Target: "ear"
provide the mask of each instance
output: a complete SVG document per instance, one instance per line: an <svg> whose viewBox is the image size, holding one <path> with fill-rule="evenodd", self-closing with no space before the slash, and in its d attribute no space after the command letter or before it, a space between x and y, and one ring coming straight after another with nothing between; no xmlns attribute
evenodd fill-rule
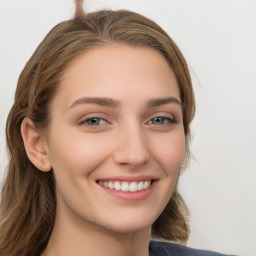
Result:
<svg viewBox="0 0 256 256"><path fill-rule="evenodd" d="M44 172L47 172L51 170L51 164L48 155L48 150L46 138L44 134L37 129L36 128L33 122L30 118L26 117L23 121L21 127L21 132L23 139L24 144L27 155L31 162L40 170Z"/></svg>

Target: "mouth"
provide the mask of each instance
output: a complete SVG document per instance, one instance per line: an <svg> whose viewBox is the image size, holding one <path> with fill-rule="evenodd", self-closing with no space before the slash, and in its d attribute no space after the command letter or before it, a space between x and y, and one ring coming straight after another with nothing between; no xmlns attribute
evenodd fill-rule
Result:
<svg viewBox="0 0 256 256"><path fill-rule="evenodd" d="M126 178L120 177L122 178L110 178L101 180L97 180L96 182L100 187L100 188L108 194L115 197L119 199L131 201L138 201L143 200L150 196L154 190L158 181L159 180L151 177L137 178Z"/></svg>
<svg viewBox="0 0 256 256"><path fill-rule="evenodd" d="M146 190L152 185L153 181L154 180L136 181L103 181L101 180L97 182L103 187L113 190L125 192L136 192Z"/></svg>

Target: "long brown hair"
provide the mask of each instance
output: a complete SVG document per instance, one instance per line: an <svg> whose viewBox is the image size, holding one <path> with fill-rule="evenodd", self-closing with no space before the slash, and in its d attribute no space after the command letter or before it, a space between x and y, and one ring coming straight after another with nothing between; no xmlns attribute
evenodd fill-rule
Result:
<svg viewBox="0 0 256 256"><path fill-rule="evenodd" d="M9 157L9 163L8 170L2 190L0 212L0 256L9 256L40 255L45 248L50 238L55 218L56 201L55 192L55 181L53 171L47 172L41 172L30 162L26 154L20 130L23 119L29 116L38 129L46 129L50 121L48 107L58 88L63 74L70 62L83 53L94 47L120 43L137 47L149 47L159 51L169 64L175 74L178 84L183 107L183 116L184 132L188 142L190 138L190 124L194 116L195 108L194 96L190 76L186 62L179 49L165 31L151 20L133 12L122 10L118 11L104 10L87 14L82 11L81 2L77 1L77 11L74 19L62 22L52 29L38 47L24 68L19 78L13 105L8 117L6 127L6 134ZM153 225L152 230L152 237L181 242L185 242L189 236L188 215L188 210L182 198L176 189L168 204L163 212ZM189 150L187 144L187 161L189 158Z"/></svg>

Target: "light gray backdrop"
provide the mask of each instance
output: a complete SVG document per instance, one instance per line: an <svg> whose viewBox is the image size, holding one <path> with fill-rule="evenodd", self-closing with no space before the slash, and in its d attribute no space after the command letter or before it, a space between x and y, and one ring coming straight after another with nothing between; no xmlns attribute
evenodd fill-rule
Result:
<svg viewBox="0 0 256 256"><path fill-rule="evenodd" d="M180 178L180 189L191 210L191 234L188 244L189 246L248 256L256 256L256 111L256 0L250 0L157 0L87 0L85 4L87 12L107 7L114 9L129 9L145 15L156 21L167 31L180 47L188 62L192 75L197 101L197 114L192 127L194 137L192 145L192 151L196 159ZM6 117L11 106L18 77L25 63L46 34L54 25L63 20L71 18L73 14L73 0L43 0L39 1L27 0L20 0L7 1L0 0L0 158L0 180L3 176L6 163L4 128Z"/></svg>

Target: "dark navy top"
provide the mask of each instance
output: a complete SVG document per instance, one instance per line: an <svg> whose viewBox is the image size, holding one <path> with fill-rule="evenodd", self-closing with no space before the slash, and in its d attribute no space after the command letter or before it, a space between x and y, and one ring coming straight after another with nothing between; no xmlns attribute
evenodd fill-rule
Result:
<svg viewBox="0 0 256 256"><path fill-rule="evenodd" d="M233 256L231 255L226 255L215 252L204 250L193 249L185 246L167 242L154 241L150 241L149 250L149 255L152 256Z"/></svg>

